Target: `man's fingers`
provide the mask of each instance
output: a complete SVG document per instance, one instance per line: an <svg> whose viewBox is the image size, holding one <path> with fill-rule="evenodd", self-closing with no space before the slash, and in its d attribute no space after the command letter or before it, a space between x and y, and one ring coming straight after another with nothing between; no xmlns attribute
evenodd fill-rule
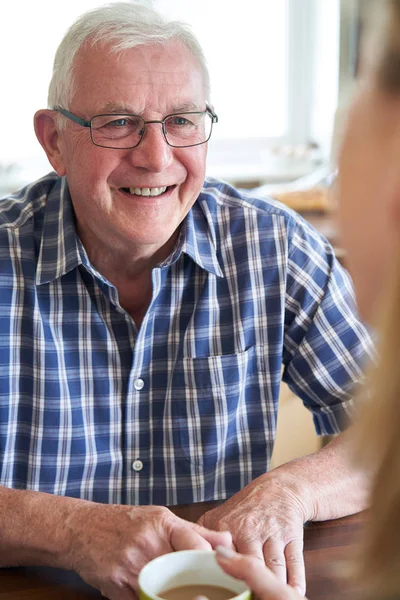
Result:
<svg viewBox="0 0 400 600"><path fill-rule="evenodd" d="M197 524L192 524L193 528L204 538L210 543L213 548L214 548L218 545L229 547L232 547L232 534L228 531L216 531L208 529L207 528Z"/></svg>
<svg viewBox="0 0 400 600"><path fill-rule="evenodd" d="M196 529L189 526L191 524L183 522L182 524L177 524L172 530L170 540L171 547L175 551L190 549L211 550L211 545Z"/></svg>
<svg viewBox="0 0 400 600"><path fill-rule="evenodd" d="M292 587L298 588L304 596L306 589L305 569L303 553L303 542L302 538L297 540L294 540L288 544L285 549L286 566L287 572L287 583Z"/></svg>
<svg viewBox="0 0 400 600"><path fill-rule="evenodd" d="M218 545L229 547L232 545L232 537L229 531L218 531L210 530L197 524L181 520L173 529L171 535L171 545L174 550L195 549L209 549L214 548Z"/></svg>
<svg viewBox="0 0 400 600"><path fill-rule="evenodd" d="M115 586L110 586L110 589L101 589L101 595L110 600L137 600L138 597L132 589L126 586L116 588Z"/></svg>
<svg viewBox="0 0 400 600"><path fill-rule="evenodd" d="M263 549L263 559L266 565L277 577L282 583L287 583L287 570L285 554L284 552L285 548L284 544L282 540L276 540L268 539L265 543Z"/></svg>
<svg viewBox="0 0 400 600"><path fill-rule="evenodd" d="M197 522L198 525L203 526L204 526L205 519L205 515L203 514Z"/></svg>
<svg viewBox="0 0 400 600"><path fill-rule="evenodd" d="M243 542L242 540L238 539L236 542L236 546L237 552L247 556L251 556L257 559L259 559L262 564L264 563L264 558L261 545L259 542L247 541Z"/></svg>

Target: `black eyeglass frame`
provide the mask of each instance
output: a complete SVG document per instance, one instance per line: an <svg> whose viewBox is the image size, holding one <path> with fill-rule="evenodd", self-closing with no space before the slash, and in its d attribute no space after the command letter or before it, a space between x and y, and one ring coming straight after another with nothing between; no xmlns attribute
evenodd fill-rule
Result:
<svg viewBox="0 0 400 600"><path fill-rule="evenodd" d="M140 143L144 136L147 124L158 123L162 125L162 129L165 141L170 147L181 148L191 147L201 145L209 141L212 133L213 124L218 122L218 116L208 103L206 102L206 111L185 111L177 113L172 113L166 116L161 120L152 120L146 121L139 115L135 115L131 113L105 113L96 115L89 120L84 119L59 106L55 106L53 110L58 112L69 119L83 127L90 128L91 141L95 146L119 150L124 150L136 148ZM138 117L144 121L143 131L137 144L133 146L124 147L106 146L102 144L98 144L93 140L92 125L92 121L97 117L105 117L107 116L115 116ZM187 114L208 114L211 118L211 125L210 132L206 140L193 144L178 146L172 144L168 141L165 126L165 122L167 119L176 115L184 115Z"/></svg>

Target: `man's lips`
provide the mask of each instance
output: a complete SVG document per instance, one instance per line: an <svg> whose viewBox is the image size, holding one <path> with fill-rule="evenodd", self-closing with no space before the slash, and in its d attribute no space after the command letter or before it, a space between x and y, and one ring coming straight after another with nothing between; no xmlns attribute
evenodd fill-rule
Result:
<svg viewBox="0 0 400 600"><path fill-rule="evenodd" d="M141 187L119 188L124 192L128 194L136 196L153 197L158 197L163 195L171 190L176 187L175 185L173 186L149 187Z"/></svg>

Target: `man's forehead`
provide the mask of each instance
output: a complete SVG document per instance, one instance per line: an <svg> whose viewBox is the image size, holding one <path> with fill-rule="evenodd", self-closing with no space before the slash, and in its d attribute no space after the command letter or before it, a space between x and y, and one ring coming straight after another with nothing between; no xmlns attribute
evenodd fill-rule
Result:
<svg viewBox="0 0 400 600"><path fill-rule="evenodd" d="M87 111L88 115L107 113L120 113L141 114L152 112L158 114L154 118L159 118L174 113L204 110L206 97L205 84L200 66L187 49L180 55L169 52L171 48L162 46L157 49L162 58L152 61L152 47L148 53L139 47L115 54L102 48L101 55L94 53L95 48L88 49L87 60L82 53L75 74L75 89L74 100ZM168 49L167 55L162 53Z"/></svg>
<svg viewBox="0 0 400 600"><path fill-rule="evenodd" d="M176 47L172 43L155 48L151 46L140 46L115 53L105 46L86 47L77 56L74 70L77 87L83 90L97 90L101 92L108 88L116 88L129 94L135 95L141 92L141 88L147 88L150 94L165 94L171 97L177 96L178 102L173 104L182 104L181 94L176 91L181 90L184 95L192 95L197 89L201 93L204 83L203 73L200 64L187 48L180 44Z"/></svg>
<svg viewBox="0 0 400 600"><path fill-rule="evenodd" d="M187 100L180 98L176 98L168 101L168 112L175 113L204 110L203 100L194 101L192 100ZM116 102L111 100L105 102L103 105L105 112L118 113L120 114L132 112L133 108L132 104L128 103ZM151 108L151 104L150 102L146 108L147 109Z"/></svg>
<svg viewBox="0 0 400 600"><path fill-rule="evenodd" d="M175 74L179 76L182 72L196 67L201 71L200 63L189 48L178 40L172 39L163 44L142 44L129 48L116 49L112 43L99 43L91 44L90 40L83 44L77 53L75 59L76 67L81 68L88 64L110 65L127 67L131 65L145 77L148 72L155 73L160 77L167 74Z"/></svg>

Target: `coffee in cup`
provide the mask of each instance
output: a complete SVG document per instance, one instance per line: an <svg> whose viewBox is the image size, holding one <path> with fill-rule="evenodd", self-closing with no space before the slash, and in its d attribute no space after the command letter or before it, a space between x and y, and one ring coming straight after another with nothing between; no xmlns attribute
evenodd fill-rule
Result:
<svg viewBox="0 0 400 600"><path fill-rule="evenodd" d="M251 592L245 583L232 577L224 572L218 564L213 551L193 550L185 550L170 553L159 557L149 562L140 572L138 581L139 589L139 600L191 600L199 596L205 597L209 600L251 600Z"/></svg>
<svg viewBox="0 0 400 600"><path fill-rule="evenodd" d="M232 590L224 587L206 584L194 584L190 585L185 585L176 587L166 590L162 590L160 594L164 600L193 600L200 597L208 598L206 600L229 600L238 595Z"/></svg>

